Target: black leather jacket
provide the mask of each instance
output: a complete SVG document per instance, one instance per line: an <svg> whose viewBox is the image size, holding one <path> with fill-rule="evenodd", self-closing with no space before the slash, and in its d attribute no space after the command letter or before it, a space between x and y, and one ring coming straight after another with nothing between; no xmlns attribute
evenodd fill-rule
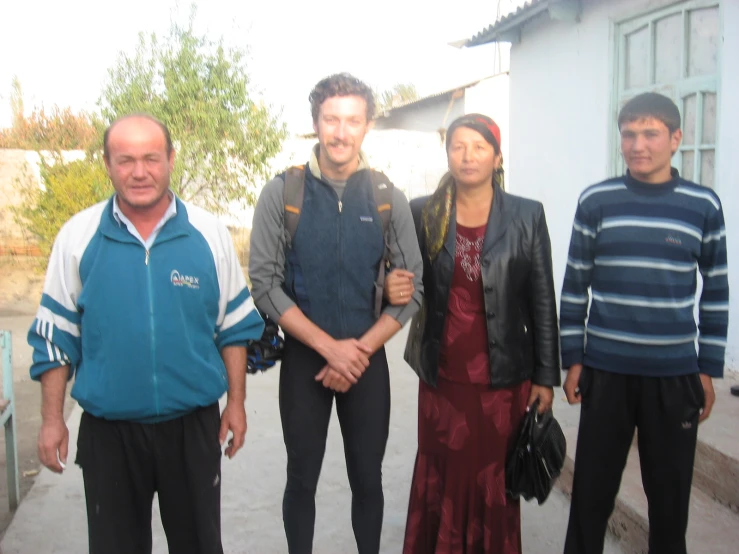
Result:
<svg viewBox="0 0 739 554"><path fill-rule="evenodd" d="M560 385L560 366L558 325L552 268L550 241L543 206L539 202L511 195L496 186L493 204L489 217L480 259L487 326L491 386L508 387L528 379L539 385L556 386ZM438 374L438 362L447 311L449 290L453 275L456 239L456 213L452 210L446 243L432 264L429 259L421 228L421 212L429 196L412 200L411 204L424 263L424 282L425 307L413 318L405 358L425 383L435 386Z"/></svg>

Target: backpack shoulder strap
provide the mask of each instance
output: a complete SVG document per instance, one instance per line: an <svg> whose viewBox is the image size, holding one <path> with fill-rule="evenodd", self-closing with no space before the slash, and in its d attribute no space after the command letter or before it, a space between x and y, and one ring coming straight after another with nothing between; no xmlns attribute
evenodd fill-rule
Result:
<svg viewBox="0 0 739 554"><path fill-rule="evenodd" d="M384 235L387 237L389 227L392 214L392 206L394 185L383 172L372 169L370 172L373 194L376 205L381 221Z"/></svg>
<svg viewBox="0 0 739 554"><path fill-rule="evenodd" d="M383 238L385 247L383 259L379 265L377 278L375 284L375 301L374 310L376 319L380 317L382 309L385 277L386 271L389 267L391 262L391 255L389 243L389 231L392 214L392 205L394 185L383 172L375 170L370 170L370 175L373 194L377 210L381 221L383 232Z"/></svg>
<svg viewBox="0 0 739 554"><path fill-rule="evenodd" d="M284 208L284 225L287 232L288 244L288 248L290 248L298 226L304 195L305 173L305 167L302 165L290 167L284 174L284 188L283 192Z"/></svg>

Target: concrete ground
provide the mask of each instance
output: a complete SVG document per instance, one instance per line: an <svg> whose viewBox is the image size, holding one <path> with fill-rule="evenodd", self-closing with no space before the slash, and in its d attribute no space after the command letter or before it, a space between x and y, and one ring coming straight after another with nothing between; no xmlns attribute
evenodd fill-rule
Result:
<svg viewBox="0 0 739 554"><path fill-rule="evenodd" d="M16 401L17 450L19 467L20 493L22 499L31 488L39 470L39 463L36 451L36 444L38 432L41 423L40 410L40 385L30 380L28 371L31 361L31 351L26 342L26 334L33 320L37 305L29 301L16 301L0 303L0 330L8 330L12 332L13 354L14 394ZM0 432L0 538L12 520L13 515L9 510L7 493L5 447L4 433ZM68 416L74 406L74 402L66 401L65 410Z"/></svg>
<svg viewBox="0 0 739 554"><path fill-rule="evenodd" d="M232 460L223 459L222 519L224 549L227 554L275 554L287 552L281 517L281 503L285 477L285 455L277 404L278 368L273 368L265 374L249 377L247 405L249 427L245 448ZM0 545L0 552L7 554L79 554L87 551L85 507L81 471L71 462L61 477L43 469L19 508ZM390 436L384 463L385 513L382 541L382 553L401 553L409 489L416 447L417 378L401 359L406 336L404 331L388 345L393 393ZM340 430L335 415L332 421L317 499L317 515L314 552L324 554L340 554L356 552L350 521L350 494L345 468ZM534 503L522 503L523 549L526 554L550 554L562 551L568 512L568 501L556 489L542 507ZM153 553L167 553L166 541L155 505ZM81 410L75 405L68 420L71 437L70 461L74 459L76 436ZM620 546L609 539L606 549L607 554L622 553Z"/></svg>

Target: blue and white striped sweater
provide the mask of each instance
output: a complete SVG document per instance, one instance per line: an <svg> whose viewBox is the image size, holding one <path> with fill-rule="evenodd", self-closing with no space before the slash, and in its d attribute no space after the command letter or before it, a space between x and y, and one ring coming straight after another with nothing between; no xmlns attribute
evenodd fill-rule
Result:
<svg viewBox="0 0 739 554"><path fill-rule="evenodd" d="M45 371L68 364L75 379L71 394L87 412L108 419L142 421L166 420L217 401L227 389L227 374L219 351L227 345L242 345L261 336L264 323L255 308L227 229L209 213L177 200L176 215L166 222L148 251L113 214L112 201L101 203L74 216L60 231L51 254L41 303L27 338L34 350L31 377L38 380Z"/></svg>
<svg viewBox="0 0 739 554"><path fill-rule="evenodd" d="M728 325L729 297L726 234L720 200L712 190L681 179L673 169L673 180L660 186L641 183L627 175L589 187L581 195L575 217L561 299L560 320L563 368L578 363L613 372L651 376L679 375L699 371L715 377L722 376ZM696 328L694 313L698 269L704 282L699 304L699 324Z"/></svg>

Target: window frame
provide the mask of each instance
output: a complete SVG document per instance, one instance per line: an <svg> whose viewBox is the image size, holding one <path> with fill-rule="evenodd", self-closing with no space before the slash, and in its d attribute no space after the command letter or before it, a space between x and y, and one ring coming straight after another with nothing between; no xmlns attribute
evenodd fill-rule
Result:
<svg viewBox="0 0 739 554"><path fill-rule="evenodd" d="M623 99L645 92L659 92L671 98L677 105L684 120L684 99L696 93L696 130L695 145L682 144L673 158L673 165L682 172L683 152L694 151L693 170L693 181L700 183L702 151L714 150L714 181L711 188L717 190L720 184L718 180L720 157L720 102L722 51L720 39L723 29L723 13L721 0L681 0L668 5L611 21L611 113L608 144L611 175L622 175L626 169L621 155L617 119ZM717 51L716 74L688 77L688 55L689 41L685 37L690 32L688 13L694 10L718 7L719 41ZM656 80L655 47L655 30L657 21L675 14L682 14L682 43L679 80L668 83L652 83ZM650 39L648 58L648 85L625 89L627 55L626 48L626 38L630 33L647 26ZM702 144L703 122L703 93L714 93L716 97L716 123L714 143Z"/></svg>

